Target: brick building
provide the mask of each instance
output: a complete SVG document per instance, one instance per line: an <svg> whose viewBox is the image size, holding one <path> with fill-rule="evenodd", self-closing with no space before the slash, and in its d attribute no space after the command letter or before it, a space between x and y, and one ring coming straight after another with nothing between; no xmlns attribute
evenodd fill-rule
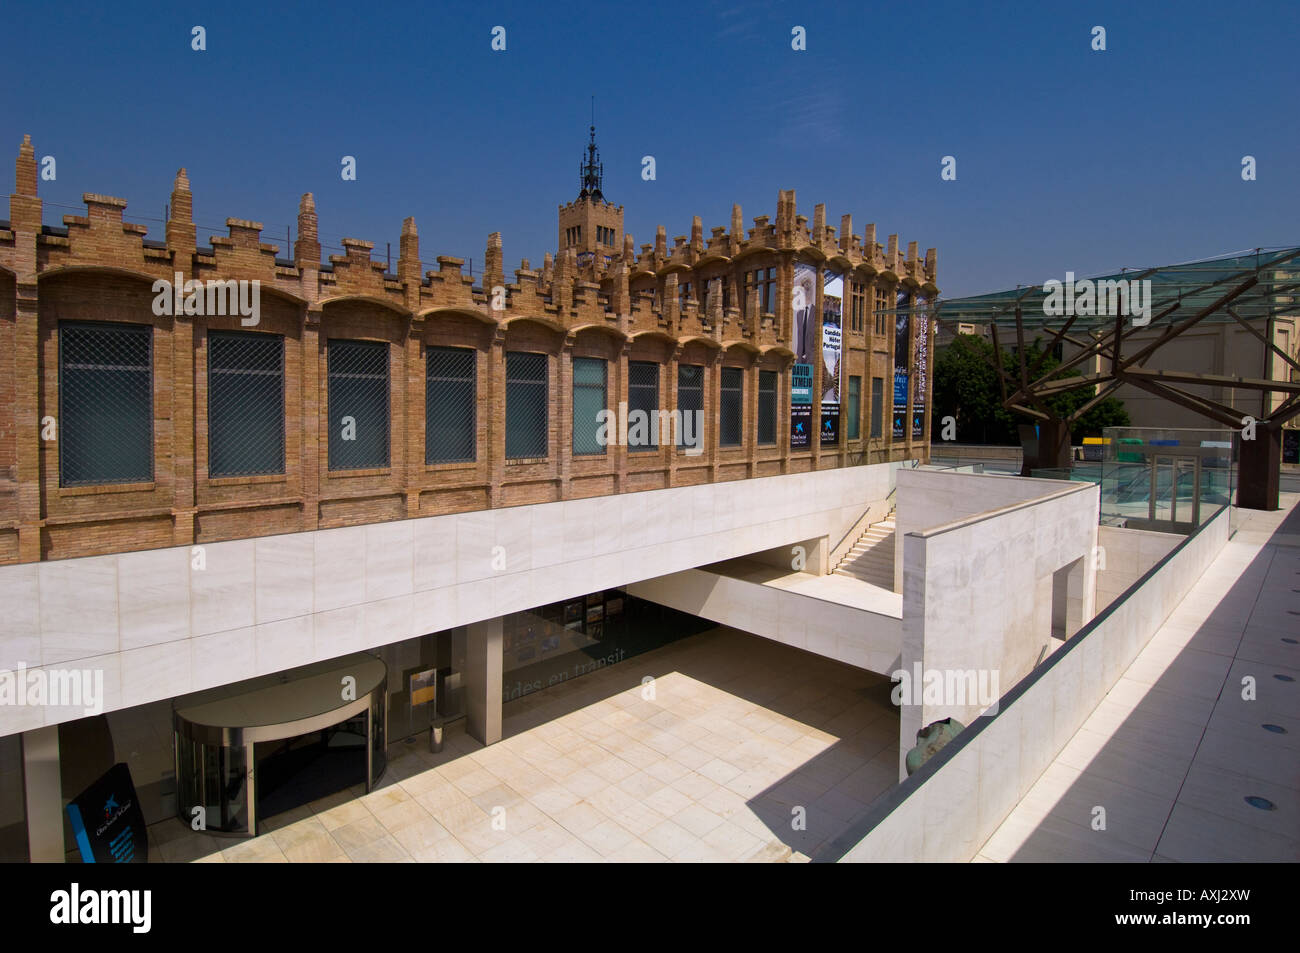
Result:
<svg viewBox="0 0 1300 953"><path fill-rule="evenodd" d="M395 272L371 257L372 242L343 238L344 253L323 261L314 198L302 196L291 258L264 240L259 222L227 218L228 232L199 245L185 169L175 177L164 241L147 240L147 227L124 221L125 199L85 193L86 215L67 215L62 228L43 226L35 152L28 136L20 146L8 221L0 221L0 564L122 552L923 457L929 444L928 414L916 415L913 427L888 426L890 381L910 369L912 410L927 406L934 322L894 325L893 315L937 295L935 251L877 243L873 224L858 237L847 214L836 231L817 204L812 221L797 213L793 190L779 192L775 222L761 214L746 232L740 207L706 238L700 217L670 247L663 227L639 251L624 230L622 209L604 200L593 129L578 199L559 208L559 251L536 269L525 259L507 280L499 232L489 235L480 286L457 258L438 256L436 270L423 270L415 221L403 222ZM791 446L795 275L816 276L816 300L803 302L811 314L825 314L824 282L843 279L841 382L823 381L831 364L813 360L810 418L823 420L824 436ZM591 408L702 410L703 434L698 452L666 439L632 447L595 440ZM194 314L158 283L203 282L211 311L212 282L256 282L260 304L255 324L242 314ZM822 353L822 322L813 321L805 353ZM822 394L834 392L840 417L828 426Z"/></svg>

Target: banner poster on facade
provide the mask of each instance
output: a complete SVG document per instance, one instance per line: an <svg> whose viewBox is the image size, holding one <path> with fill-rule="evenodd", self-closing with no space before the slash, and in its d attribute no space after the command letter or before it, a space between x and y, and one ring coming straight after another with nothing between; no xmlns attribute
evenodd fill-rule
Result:
<svg viewBox="0 0 1300 953"><path fill-rule="evenodd" d="M922 438L924 429L926 402L929 317L928 312L928 300L918 297L916 318L913 322L915 333L915 341L913 355L913 368L912 434L913 438Z"/></svg>
<svg viewBox="0 0 1300 953"><path fill-rule="evenodd" d="M892 435L895 440L904 438L907 422L909 346L907 303L907 294L899 293L896 300L895 323L894 384L892 426Z"/></svg>
<svg viewBox="0 0 1300 953"><path fill-rule="evenodd" d="M814 360L813 350L815 345L816 329L814 324L816 301L816 267L803 263L796 263L794 270L792 296L792 349L795 354L796 363L812 365Z"/></svg>
<svg viewBox="0 0 1300 953"><path fill-rule="evenodd" d="M148 847L145 823L127 764L119 762L66 806L71 827L83 861L87 863L147 863Z"/></svg>
<svg viewBox="0 0 1300 953"><path fill-rule="evenodd" d="M842 377L842 327L843 275L829 271L824 273L822 320L822 352L821 445L837 445L839 441Z"/></svg>
<svg viewBox="0 0 1300 953"><path fill-rule="evenodd" d="M813 368L811 364L797 363L792 366L791 381L791 449L807 448L810 444L810 436L813 386Z"/></svg>

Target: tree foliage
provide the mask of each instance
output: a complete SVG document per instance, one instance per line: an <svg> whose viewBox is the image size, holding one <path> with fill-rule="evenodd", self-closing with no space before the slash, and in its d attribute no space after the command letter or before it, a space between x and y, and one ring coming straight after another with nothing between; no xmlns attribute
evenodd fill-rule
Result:
<svg viewBox="0 0 1300 953"><path fill-rule="evenodd" d="M983 444L1019 444L1018 424L1034 422L1030 417L1008 411L1002 405L1002 394L997 373L992 365L994 350L992 344L981 336L962 334L936 355L934 369L932 434L941 434L945 416L955 417L957 442ZM1084 436L1100 436L1104 427L1129 425L1129 416L1121 400L1107 396L1072 425L1072 441L1080 444ZM1066 417L1094 397L1094 388L1081 387L1049 398L1044 402L1057 416ZM1042 339L1035 339L1026 354L1031 380L1046 375L1061 363L1044 350ZM1012 375L1019 364L1015 352L1003 350L1002 365ZM1072 368L1061 377L1079 377L1081 372Z"/></svg>

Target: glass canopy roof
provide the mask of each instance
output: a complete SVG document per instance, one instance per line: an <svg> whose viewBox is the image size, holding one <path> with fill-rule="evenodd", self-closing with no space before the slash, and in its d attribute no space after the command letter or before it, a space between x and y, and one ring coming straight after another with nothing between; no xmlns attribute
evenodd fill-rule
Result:
<svg viewBox="0 0 1300 953"><path fill-rule="evenodd" d="M1094 283L1142 280L1150 282L1150 314L1154 319L1174 305L1178 306L1167 317L1173 321L1186 320L1209 308L1253 278L1255 283L1225 304L1246 321L1262 320L1276 315L1300 313L1300 247L1258 249L1223 257L1145 269L1128 269L1116 274L1097 276L1074 276L1076 298L1083 280ZM1014 328L1018 306L1026 329L1058 329L1071 319L1073 328L1081 330L1114 328L1114 312L1070 315L1067 308L1053 307L1066 295L1040 284L969 297L936 300L934 314L944 322L991 323ZM1214 324L1234 320L1223 306L1203 319ZM1054 279L1064 285L1067 275L1061 274ZM911 310L925 310L919 305Z"/></svg>

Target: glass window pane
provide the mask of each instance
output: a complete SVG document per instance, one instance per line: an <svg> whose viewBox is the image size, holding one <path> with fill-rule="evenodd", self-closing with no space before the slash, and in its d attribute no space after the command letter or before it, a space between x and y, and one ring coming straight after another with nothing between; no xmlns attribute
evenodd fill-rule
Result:
<svg viewBox="0 0 1300 953"><path fill-rule="evenodd" d="M759 391L757 433L757 442L763 445L776 443L777 374L775 371L761 370L759 377Z"/></svg>
<svg viewBox="0 0 1300 953"><path fill-rule="evenodd" d="M883 417L883 379L873 377L871 393L871 423L870 438L878 438L882 437Z"/></svg>
<svg viewBox="0 0 1300 953"><path fill-rule="evenodd" d="M329 340L328 345L328 391L329 432L328 437L329 469L334 470L388 467L389 463L389 348L386 343L342 340Z"/></svg>
<svg viewBox="0 0 1300 953"><path fill-rule="evenodd" d="M573 361L573 451L575 455L599 455L605 453L605 444L608 440L608 426L603 437L600 433L603 413L606 409L606 360L576 357Z"/></svg>
<svg viewBox="0 0 1300 953"><path fill-rule="evenodd" d="M721 386L719 420L719 446L739 446L742 441L742 379L743 371L739 368L721 368Z"/></svg>
<svg viewBox="0 0 1300 953"><path fill-rule="evenodd" d="M628 442L630 452L656 450L659 444L659 425L658 410L659 364L651 362L629 362L629 388L628 403L629 433ZM633 416L637 411L645 415L645 440L639 439L639 432L634 441L634 427L638 418Z"/></svg>
<svg viewBox="0 0 1300 953"><path fill-rule="evenodd" d="M219 477L284 473L284 386L283 336L250 332L211 332L208 336L209 362L209 477Z"/></svg>
<svg viewBox="0 0 1300 953"><path fill-rule="evenodd" d="M857 376L850 376L848 392L848 412L847 435L848 439L860 439L860 404L861 378Z"/></svg>
<svg viewBox="0 0 1300 953"><path fill-rule="evenodd" d="M704 366L697 365L678 365L678 408L681 420L677 442L679 447L687 446L686 436L688 431L693 435L697 447L702 439L702 428ZM688 415L696 415L691 423L688 423Z"/></svg>
<svg viewBox="0 0 1300 953"><path fill-rule="evenodd" d="M440 347L429 347L426 351L426 464L475 461L476 457L476 352L471 349Z"/></svg>
<svg viewBox="0 0 1300 953"><path fill-rule="evenodd" d="M60 486L152 481L153 477L151 340L152 330L149 326L65 323L59 325L60 354L59 409L60 420L59 447Z"/></svg>
<svg viewBox="0 0 1300 953"><path fill-rule="evenodd" d="M548 456L548 355L523 352L508 352L507 357L506 380L506 454L508 459L539 458Z"/></svg>

